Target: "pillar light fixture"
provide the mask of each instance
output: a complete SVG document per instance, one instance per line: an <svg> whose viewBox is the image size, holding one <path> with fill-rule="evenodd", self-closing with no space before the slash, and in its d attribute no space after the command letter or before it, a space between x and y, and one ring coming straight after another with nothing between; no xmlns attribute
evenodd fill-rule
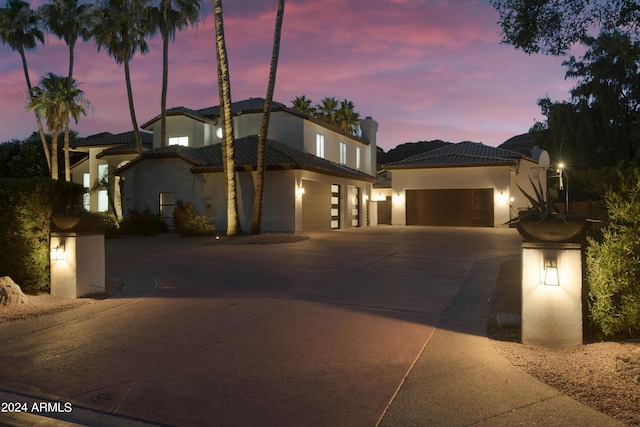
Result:
<svg viewBox="0 0 640 427"><path fill-rule="evenodd" d="M64 245L57 245L51 249L51 260L55 260L56 261L61 260L65 260L66 259L66 255L64 247Z"/></svg>
<svg viewBox="0 0 640 427"><path fill-rule="evenodd" d="M558 286L560 285L559 281L559 277L557 263L557 259L545 259L544 264L544 280L543 284L549 286Z"/></svg>

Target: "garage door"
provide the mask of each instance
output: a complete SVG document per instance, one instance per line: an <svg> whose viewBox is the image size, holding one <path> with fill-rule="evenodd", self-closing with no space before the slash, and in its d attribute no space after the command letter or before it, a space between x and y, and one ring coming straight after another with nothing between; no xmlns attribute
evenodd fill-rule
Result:
<svg viewBox="0 0 640 427"><path fill-rule="evenodd" d="M490 227L494 226L493 195L493 188L486 189L459 189L425 190L406 190L406 225L453 226L467 226Z"/></svg>
<svg viewBox="0 0 640 427"><path fill-rule="evenodd" d="M331 216L331 185L327 183L306 180L302 180L302 185L305 191L302 197L302 231L313 231L330 230L332 219Z"/></svg>

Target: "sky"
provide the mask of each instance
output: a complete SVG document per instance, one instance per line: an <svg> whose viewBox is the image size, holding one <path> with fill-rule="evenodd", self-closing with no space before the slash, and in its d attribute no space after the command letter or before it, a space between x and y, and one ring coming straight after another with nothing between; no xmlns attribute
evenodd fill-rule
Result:
<svg viewBox="0 0 640 427"><path fill-rule="evenodd" d="M539 54L528 55L500 42L499 15L486 0L286 0L285 10L274 100L289 106L296 96L304 95L316 104L326 97L352 100L361 117L370 116L379 123L377 144L386 151L402 143L438 139L450 142L472 141L497 146L513 136L525 133L535 122L544 120L536 101L545 96L557 101L568 99L573 82L564 78L563 59ZM225 32L230 68L232 101L265 96L273 39L277 0L223 0ZM180 31L169 48L169 66L168 107L185 106L194 110L219 104L217 85L212 2L206 1L203 18L196 28ZM122 66L97 49L93 40L76 44L74 76L93 108L72 127L82 137L106 131L118 133L132 130ZM0 45L0 141L23 140L37 129L34 114L26 111L25 82L20 56L6 45ZM137 122L142 124L159 114L162 76L162 49L160 36L149 40L149 52L145 55L135 55L130 65ZM26 53L32 84L37 84L41 76L49 72L66 75L68 68L68 48L63 42L48 34L46 44ZM34 9L44 2L30 2Z"/></svg>

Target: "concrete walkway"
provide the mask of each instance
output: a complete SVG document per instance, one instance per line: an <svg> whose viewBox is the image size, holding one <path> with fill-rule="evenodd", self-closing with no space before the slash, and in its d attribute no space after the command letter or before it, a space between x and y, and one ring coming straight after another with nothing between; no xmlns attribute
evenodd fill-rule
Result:
<svg viewBox="0 0 640 427"><path fill-rule="evenodd" d="M8 399L70 402L72 413L38 414L81 425L262 425L360 426L455 425L617 425L613 420L566 397L516 369L495 353L484 333L488 304L501 260L518 255L521 241L513 230L400 227L381 227L312 234L307 241L275 245L220 245L209 239L183 239L171 234L150 238L128 238L107 242L107 272L125 279L125 291L107 300L66 312L0 326L0 402Z"/></svg>

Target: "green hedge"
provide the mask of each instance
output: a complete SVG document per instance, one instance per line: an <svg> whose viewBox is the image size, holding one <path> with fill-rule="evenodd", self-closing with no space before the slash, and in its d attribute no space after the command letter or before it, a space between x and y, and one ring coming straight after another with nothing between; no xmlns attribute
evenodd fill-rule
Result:
<svg viewBox="0 0 640 427"><path fill-rule="evenodd" d="M0 248L0 276L9 276L27 293L50 290L49 253L49 238L51 218L52 214L64 214L70 212L80 212L82 208L82 196L85 190L81 185L48 179L0 179Z"/></svg>

